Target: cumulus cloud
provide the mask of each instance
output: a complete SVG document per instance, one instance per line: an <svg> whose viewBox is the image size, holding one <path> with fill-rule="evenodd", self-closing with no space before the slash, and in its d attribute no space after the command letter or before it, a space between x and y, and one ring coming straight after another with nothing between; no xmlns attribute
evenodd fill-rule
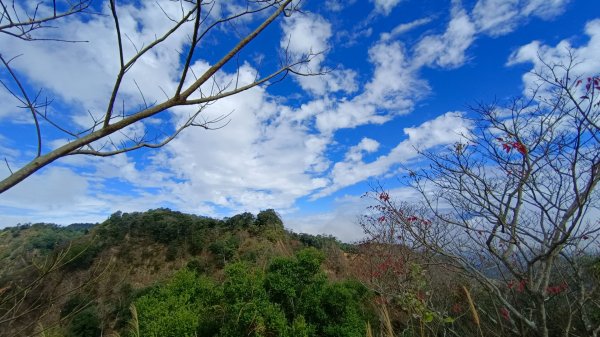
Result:
<svg viewBox="0 0 600 337"><path fill-rule="evenodd" d="M289 118L291 114L282 114L283 107L279 106L266 92L263 88L256 87L241 94L221 100L206 108L204 114L208 116L232 112L230 122L226 128L209 132L188 130L166 147L166 155L162 164L184 182L173 186L173 193L182 205L186 203L195 207L207 203L236 210L258 210L272 207L282 209L291 207L297 198L304 195L317 188L324 186L324 180L313 176L325 167L323 153L329 140L311 133L309 129ZM248 67L241 67L239 74L222 74L232 80L238 76L241 83L255 77L255 70Z"/></svg>
<svg viewBox="0 0 600 337"><path fill-rule="evenodd" d="M9 190L0 195L0 209L4 215L0 217L0 227L29 222L52 222L60 224L68 224L76 222L101 222L110 214L118 210L127 211L140 211L172 204L168 188L172 183L170 173L150 164L142 166L123 154L109 158L87 157L66 157L41 170ZM7 166L0 166L0 176L4 177L9 174ZM197 209L211 215L211 208Z"/></svg>
<svg viewBox="0 0 600 337"><path fill-rule="evenodd" d="M350 98L332 102L316 115L316 126L320 132L327 134L342 128L350 128L365 124L382 124L396 116L410 112L417 100L425 96L429 91L427 83L418 77L417 71L408 59L403 44L395 42L378 42L369 49L369 59L375 68L372 78L365 85L364 89L360 94Z"/></svg>
<svg viewBox="0 0 600 337"><path fill-rule="evenodd" d="M37 175L35 175L8 191L0 195L0 205L5 206L27 208L33 205L38 205L43 204L46 209L50 210L68 206L76 202L81 196L86 194L88 186L87 180L69 169L57 167L52 167Z"/></svg>
<svg viewBox="0 0 600 337"><path fill-rule="evenodd" d="M282 24L283 32L281 43L280 41L281 48L288 51L294 55L303 55L309 52L314 52L314 53L327 51L330 48L328 40L332 35L331 24L321 16L311 13L304 13L301 15L288 17ZM316 63L323 61L324 57L321 56L314 59L313 62Z"/></svg>
<svg viewBox="0 0 600 337"><path fill-rule="evenodd" d="M21 55L10 64L20 74L25 76L34 89L43 88L42 94L59 101L65 105L50 105L49 116L58 120L62 123L70 122L69 127L77 131L88 128L93 121L90 114L97 119L105 113L119 67L119 60L114 23L107 6L102 6L103 15L96 15L85 18L74 16L63 19L60 29L38 30L38 38L55 38L65 40L88 41L77 43L63 43L57 42L33 43L15 39L5 34L0 37L0 49L8 51L6 57ZM173 90L177 73L180 67L180 56L177 51L182 49L188 38L182 29L150 51L128 70L127 76L123 80L117 101L119 110L123 108L128 113L141 107L145 98L140 95L142 91L149 104L164 98L163 90L169 92ZM124 40L123 49L126 60L137 53L137 49L147 45L157 37L165 33L173 24L165 14L175 18L182 15L179 4L170 2L161 5L151 2L142 2L137 7L133 4L123 5L118 8L121 30L129 38ZM72 113L65 115L63 109L72 109Z"/></svg>
<svg viewBox="0 0 600 337"><path fill-rule="evenodd" d="M530 17L537 17L548 20L562 14L570 0L479 0L473 9L472 14L473 20L479 31L492 36L497 36L506 34L515 30L520 23Z"/></svg>
<svg viewBox="0 0 600 337"><path fill-rule="evenodd" d="M372 0L374 3L375 8L375 12L385 15L389 15L391 12L402 0Z"/></svg>
<svg viewBox="0 0 600 337"><path fill-rule="evenodd" d="M406 139L402 141L387 154L381 156L370 162L364 162L361 157L354 155L346 156L346 160L336 163L333 167L331 177L331 184L314 195L314 197L322 197L330 194L344 187L349 186L369 178L380 176L390 171L393 166L407 162L417 157L419 150L428 150L441 145L451 144L462 140L470 134L471 123L463 117L463 112L449 112L432 120L426 122L416 127L411 127L403 129ZM354 148L361 148L360 144Z"/></svg>
<svg viewBox="0 0 600 337"><path fill-rule="evenodd" d="M306 12L286 19L282 24L283 33L280 45L282 49L296 59L300 59L308 55L311 57L310 62L299 66L297 70L302 73L315 74L325 71L328 72L321 76L296 76L295 78L303 89L318 95L322 95L327 93L340 91L349 93L353 92L357 89L356 78L356 74L353 70L345 69L341 66L328 69L323 65L327 54L331 46L329 42L332 35L332 26L326 19L314 13Z"/></svg>
<svg viewBox="0 0 600 337"><path fill-rule="evenodd" d="M356 145L351 147L346 154L345 159L347 161L361 161L363 157L363 153L372 153L378 150L380 144L375 140L365 137Z"/></svg>
<svg viewBox="0 0 600 337"><path fill-rule="evenodd" d="M310 52L320 52L308 66L312 72L331 67L331 72L321 77L299 77L294 80L312 97L296 105L283 97L271 96L266 88L258 87L207 106L201 116L208 119L230 114L230 123L223 129L212 131L188 129L164 149L114 157L108 159L76 157L61 159L57 166L31 178L33 182L0 197L0 208L22 210L32 219L46 220L63 219L98 221L115 210L115 204L126 211L166 206L189 212L220 216L223 212L256 211L267 208L282 210L287 225L309 233L335 232L347 241L357 239L361 234L352 211L364 207L353 195L340 198L335 202L337 210L306 217L292 213L298 200L308 196L323 197L369 178L384 176L417 156L416 147L424 150L455 142L469 131L470 125L459 112L451 112L417 126L403 129L404 140L385 153L377 139L365 138L348 146L334 142L337 131L372 124L382 124L413 110L416 103L431 91L420 71L425 67L459 67L469 58L465 55L479 30L489 34L502 25L503 17L485 27L479 17L484 9L473 10L472 17L455 3L447 26L439 33L427 33L413 48L395 40L401 35L429 23L432 19L426 18L398 25L371 45L365 57L372 66L372 72L360 73L329 61L334 27L324 17L308 12L283 19L280 46L295 58ZM85 21L67 19L65 32L70 38L90 40L89 44L62 45L17 43L0 35L0 48L25 55L13 63L36 87L43 87L68 106L84 106L94 113L102 113L118 67L111 16L94 16ZM162 99L162 90L172 91L182 62L178 52L187 41L187 35L175 35L164 47L155 50L131 69L120 96L130 110L142 103L134 78L150 102ZM139 5L120 5L121 25L138 47L151 40L171 23L153 2L144 2ZM174 109L167 118L154 119L136 127L135 132L142 133L151 129L178 125L195 111L193 106ZM230 82L251 83L260 71L242 60L239 73L219 71L214 78L220 87ZM549 18L561 1L529 1L518 10L528 15ZM522 49L511 57L511 63L530 62L534 52L548 48L538 43ZM377 12L388 16L401 0L373 0ZM343 158L335 163L328 156L333 144L344 147ZM74 112L72 119L76 125L84 125L90 121L86 110ZM217 1L215 16L235 10L235 6ZM191 67L199 74L211 65L209 61L198 59ZM587 33L596 42L600 24L589 23ZM598 56L598 48L590 45L578 52ZM39 190L52 191L52 198L42 192L29 203L27 196ZM330 11L348 4L329 0ZM136 47L125 42L125 55L132 55ZM5 155L11 146L0 139L0 150ZM66 141L58 137L47 146L58 146ZM180 13L176 3L174 8L162 6L171 14ZM6 211L4 219L23 218ZM13 112L0 110L0 117L9 118ZM211 83L202 87L205 93L211 91ZM12 151L9 160L23 155ZM492 5L482 0L476 6ZM364 79L364 85L358 85L358 78ZM59 117L61 111L50 111Z"/></svg>
<svg viewBox="0 0 600 337"><path fill-rule="evenodd" d="M537 76L533 73L544 73L548 71L547 67L543 64L568 64L571 54L575 55L577 63L572 70L570 76L587 76L600 72L600 60L597 55L600 55L600 19L589 21L585 26L585 33L589 38L588 43L577 47L572 45L569 40L562 40L555 46L544 45L539 41L533 41L526 45L522 46L512 53L508 60L507 65L511 66L524 63L533 65L532 71L523 74L524 92L525 96L531 94L537 87L539 83ZM564 75L563 69L556 69L558 76Z"/></svg>
<svg viewBox="0 0 600 337"><path fill-rule="evenodd" d="M444 34L430 35L423 37L415 48L415 63L419 65L437 66L445 68L454 68L462 65L466 60L465 52L475 39L476 29L469 16L465 10L455 3L452 8L452 17Z"/></svg>
<svg viewBox="0 0 600 337"><path fill-rule="evenodd" d="M290 207L298 197L324 185L324 179L312 176L324 171L328 165L323 155L330 138L311 134L307 128L282 112L286 107L278 105L263 89L257 88L223 100L204 109L202 117L208 119L231 113L231 122L226 129L212 132L198 129L188 131L167 147L152 153L151 158L123 155L104 159L98 158L68 157L60 161L60 169L32 177L27 181L47 183L40 186L24 183L2 196L0 206L17 207L24 203L22 196L35 193L41 187L55 195L47 202L63 200L71 212L81 214L80 210L95 197L94 211L107 213L120 201L133 208L138 204L143 210L153 206L170 205L182 210L213 215L214 205L236 210L253 210ZM113 24L109 14L82 20L78 17L69 18L60 32L71 39L86 39L91 42L84 44L62 44L58 49L51 43L29 44L0 37L0 48L24 55L13 65L34 85L46 88L61 101L72 107L84 107L94 113L101 112L107 102L118 67ZM164 97L162 90L169 92L174 88L177 72L181 66L179 52L188 37L183 32L168 40L164 47L154 50L128 71L129 81L123 83L121 99L131 107L142 103L138 85L148 101L153 102ZM170 22L162 10L175 16L181 13L179 4L170 2L159 7L149 2L137 6L129 5L118 6L121 28L131 39L132 43L125 43L125 55L129 56L164 30ZM200 88L206 93L211 91L214 84L238 83L242 85L253 81L259 73L245 62L237 73L217 72L214 81ZM148 127L173 127L195 112L195 107L183 107L172 110L171 119L152 120L146 123ZM353 87L354 72L347 70L329 76L328 90L346 90ZM294 53L308 52L313 45L308 41L294 39L289 49ZM30 219L48 210L48 206L41 201L27 204ZM76 124L82 126L89 122L86 110L76 109L71 116ZM199 74L210 65L207 61L197 60L191 67ZM63 180L75 184L72 189L64 188L65 195L54 193ZM308 26L328 29L328 23L320 17L311 16L316 21ZM326 33L322 39L317 38L315 48L325 47L331 32ZM55 148L65 143L65 139L59 137L48 141L48 146ZM145 124L134 125L132 132L142 134L148 129ZM119 144L121 134L115 134L112 140ZM132 199L136 198L147 200L142 206ZM133 186L126 197L121 191ZM75 203L70 195L81 196ZM233 10L226 6L218 11ZM61 117L70 115L63 112Z"/></svg>

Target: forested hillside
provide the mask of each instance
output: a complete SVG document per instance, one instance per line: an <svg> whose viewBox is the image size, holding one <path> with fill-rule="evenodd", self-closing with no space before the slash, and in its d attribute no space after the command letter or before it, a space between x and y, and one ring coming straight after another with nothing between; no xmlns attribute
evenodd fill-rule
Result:
<svg viewBox="0 0 600 337"><path fill-rule="evenodd" d="M331 237L296 234L285 231L279 216L271 209L255 215L247 213L220 220L184 214L166 209L159 209L141 213L115 213L103 224L75 224L64 228L50 224L23 225L2 230L0 237L2 268L0 278L1 324L0 336L21 336L39 334L50 336L96 336L112 334L150 336L276 336L360 336L364 334L366 322L375 320L374 312L369 303L373 295L365 285L346 276L350 259L345 251L353 248Z"/></svg>
<svg viewBox="0 0 600 337"><path fill-rule="evenodd" d="M48 224L21 225L0 231L0 255L2 259L0 279L0 336L61 336L72 337L115 336L344 336L451 336L510 335L513 327L509 313L480 287L451 268L444 256L432 256L408 244L386 243L392 233L386 231L385 222L379 216L363 224L370 239L355 244L342 243L333 237L288 232L274 210L263 211L256 215L245 213L221 220L180 213L163 208L139 213L115 213L102 224L76 224L65 227ZM553 285L554 296L548 304L557 319L566 308L563 296L572 291L567 282ZM531 305L523 283L500 285L523 307ZM598 262L590 256L586 277L589 282L597 282ZM574 335L582 328L579 322L571 322Z"/></svg>

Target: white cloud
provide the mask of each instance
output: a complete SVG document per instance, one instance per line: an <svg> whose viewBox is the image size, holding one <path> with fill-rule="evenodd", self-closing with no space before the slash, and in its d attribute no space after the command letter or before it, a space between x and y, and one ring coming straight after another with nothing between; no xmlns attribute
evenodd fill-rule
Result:
<svg viewBox="0 0 600 337"><path fill-rule="evenodd" d="M376 152L380 144L375 140L365 137L360 141L360 143L356 145L351 147L346 154L345 159L347 161L361 161L364 153L371 153Z"/></svg>
<svg viewBox="0 0 600 337"><path fill-rule="evenodd" d="M577 76L588 76L596 74L600 71L600 60L597 55L600 55L600 19L589 21L585 26L585 32L589 39L588 43L577 47L573 46L569 40L562 40L555 47L544 45L538 41L534 41L521 47L511 54L507 63L510 66L518 64L526 63L534 65L532 70L523 75L524 89L524 95L532 94L533 90L538 89L539 81L534 72L543 73L547 73L548 69L544 64L568 64L571 52L575 56L577 63L573 68L570 75L573 79ZM564 76L564 69L556 68L556 76Z"/></svg>
<svg viewBox="0 0 600 337"><path fill-rule="evenodd" d="M292 16L282 22L283 35L280 44L282 49L289 51L293 55L304 55L309 52L317 53L318 52L325 52L330 47L328 40L332 35L331 24L321 16L311 13L302 13L302 15ZM322 61L324 57L320 57L315 61Z"/></svg>
<svg viewBox="0 0 600 337"><path fill-rule="evenodd" d="M344 1L338 0L326 0L325 3L325 7L329 10L335 12L339 12L343 10L344 6Z"/></svg>
<svg viewBox="0 0 600 337"><path fill-rule="evenodd" d="M425 18L419 19L406 23L402 23L395 27L389 32L382 33L380 37L381 41L388 41L396 38L399 36L419 27L427 24L431 22L432 18L429 17Z"/></svg>
<svg viewBox="0 0 600 337"><path fill-rule="evenodd" d="M8 191L0 194L0 205L21 208L28 208L34 205L40 205L49 210L62 208L76 203L81 196L86 194L88 186L86 179L67 169L58 167L52 167L36 175L35 175L24 181Z"/></svg>
<svg viewBox="0 0 600 337"><path fill-rule="evenodd" d="M0 92L0 101L3 102L0 106L0 122L5 120L9 120L13 123L29 123L33 124L33 119L29 111L19 107L23 105L17 99L5 90L1 89Z"/></svg>
<svg viewBox="0 0 600 337"><path fill-rule="evenodd" d="M286 227L298 233L306 233L316 235L320 234L333 235L340 240L344 242L356 242L365 238L366 236L360 224L360 220L361 216L369 212L368 207L377 204L374 200L355 195L344 195L334 200L329 211L314 213L295 212L283 214L282 216ZM419 192L412 188L408 187L392 188L388 192L393 199L408 202L418 202L422 200Z"/></svg>
<svg viewBox="0 0 600 337"><path fill-rule="evenodd" d="M328 69L322 65L331 46L329 42L332 35L332 26L327 20L320 16L312 13L307 12L296 15L287 18L282 24L283 34L280 43L282 49L296 59L300 59L304 57L308 54L313 54L311 61L298 67L299 72L310 74L317 74L326 70L329 72L321 76L296 76L294 77L303 89L317 95L323 95L329 92L335 92L340 91L348 93L354 92L357 88L356 79L356 73L352 70L345 69L340 66L332 69Z"/></svg>
<svg viewBox="0 0 600 337"><path fill-rule="evenodd" d="M502 35L513 31L516 27L519 13L518 6L519 0L479 0L475 6L472 12L475 23L480 31L496 36L497 35Z"/></svg>
<svg viewBox="0 0 600 337"><path fill-rule="evenodd" d="M88 115L88 111L98 117L104 115L118 70L119 60L114 23L107 6L102 6L105 15L94 15L84 21L78 15L64 19L59 30L39 30L39 37L51 37L68 40L89 41L80 43L62 43L56 42L34 43L18 40L3 34L0 38L0 49L10 51L11 55L23 54L13 62L13 67L32 83L35 91L39 88L44 88L44 94L51 98L55 97L74 107L73 121L77 127L89 127L91 119ZM122 101L126 110L130 111L139 107L143 103L134 79L150 104L163 97L162 88L168 92L172 91L175 76L180 64L180 57L177 51L182 49L187 37L185 32L181 29L163 43L150 51L131 68L123 81L117 106L120 110ZM163 3L160 7L153 2L144 2L138 7L131 5L123 5L118 8L121 30L129 39L124 38L123 48L126 60L136 53L135 49L146 45L168 30L173 23L164 15L163 10L173 17L181 16L181 6L177 3ZM55 118L64 118L64 111L53 111L51 106L50 115Z"/></svg>
<svg viewBox="0 0 600 337"><path fill-rule="evenodd" d="M474 25L465 10L461 8L455 3L452 8L452 17L445 32L440 35L430 35L423 37L415 48L415 64L422 66L422 65L437 66L445 68L454 68L462 65L466 60L465 52L475 39L476 30Z"/></svg>
<svg viewBox="0 0 600 337"><path fill-rule="evenodd" d="M375 11L380 14L389 15L391 12L402 0L372 0L372 2L374 2L375 7Z"/></svg>
<svg viewBox="0 0 600 337"><path fill-rule="evenodd" d="M373 79L365 85L365 92L362 98L369 103L375 103L384 108L400 110L405 113L412 108L415 101L429 92L425 81L419 79L415 69L406 55L404 47L398 42L391 43L376 43L369 51L369 59L375 66Z"/></svg>
<svg viewBox="0 0 600 337"><path fill-rule="evenodd" d="M372 159L381 149L378 141L366 137L347 149L343 161L334 164L326 157L337 131L369 124L382 124L413 110L415 104L431 91L419 71L424 67L458 67L467 60L466 52L475 39L478 29L490 34L504 22L503 16L486 28L478 21L473 22L462 8L454 4L450 22L442 33L426 35L414 49L394 40L403 33L429 23L432 19L426 18L397 26L369 48L367 57L372 67L371 77L340 65L324 77L301 77L296 79L301 87L316 97L295 107L283 97L271 97L265 88L256 88L217 102L204 110L202 116L206 118L232 113L230 122L226 128L214 131L188 129L167 147L151 153L151 160L137 161L137 155L123 155L107 159L72 157L61 160L56 170L45 171L34 182L46 179L40 186L27 185L13 201L0 198L0 206L17 208L26 205L25 195L34 193L41 187L51 190L65 182L65 192L47 201L40 198L27 205L28 215L46 220L69 217L68 212L90 219L84 210L91 210L99 219L114 211L115 204L135 211L169 204L182 211L221 216L214 210L250 211L271 208L290 212L299 198L309 196L322 197L366 179L394 173L398 166L417 157L416 147L428 149L460 140L460 134L468 132L470 125L457 113L448 113L418 126L404 129L405 139L390 151ZM47 87L60 99L74 106L90 107L97 113L102 113L117 70L113 24L110 17L93 16L86 22L69 20L64 33L91 40L90 44L67 44L57 48L52 44L17 44L14 52L24 52L35 65L20 64L21 69L34 85ZM122 97L130 109L142 103L133 79L137 79L149 102L165 97L160 89L172 90L181 59L178 53L186 41L185 35L179 35L132 68L124 85ZM287 48L292 56L299 57L310 51L324 53L316 57L309 66L315 72L327 66L333 28L331 23L319 15L307 13L284 19L280 48ZM169 23L153 2L144 2L141 7L121 6L122 26L136 43L148 42ZM355 203L339 200L340 210L289 221L311 233L319 233L332 228L344 238L355 238L356 227L343 227L356 222L346 212ZM172 110L171 119L156 119L137 127L137 132L179 123L193 112L192 106ZM242 63L238 79L234 73L218 72L214 80L221 85L235 79L241 84L254 80L259 72L248 63ZM521 49L512 56L511 63L530 62L532 53L553 49L537 43ZM381 14L389 14L400 1L374 1ZM133 188L135 195L127 195L110 185L116 182ZM587 28L592 40L597 41L600 24L589 23ZM552 6L534 5L530 15L552 12ZM579 53L598 56L597 42L591 43ZM192 68L198 73L210 66L207 60L196 60ZM87 111L80 111L74 119L79 126L88 122ZM12 51L6 44L15 42L0 36L0 49ZM134 47L126 42L126 54L131 55ZM219 6L220 11L229 12L233 6ZM361 87L357 82L358 78L368 78ZM56 146L62 141L56 138L49 145ZM202 89L208 92L212 89L208 83ZM526 5L518 9L525 14ZM476 6L490 5L482 1ZM45 60L36 55L47 55Z"/></svg>
<svg viewBox="0 0 600 337"><path fill-rule="evenodd" d="M67 157L59 161L64 166L50 177L57 181L67 180L77 175L80 189L71 194L83 196L76 202L68 195L56 194L53 199L68 204L71 212L78 212L80 203L89 202L89 194L98 195L100 206L93 208L99 212L112 212L115 200L127 200L116 195L110 208L102 196L121 192L119 188L112 188L106 183L117 181L136 187L134 192L149 199L143 208L171 204L188 211L210 213L216 205L236 210L292 207L295 199L325 185L325 181L317 176L329 166L323 155L330 138L313 134L283 106L279 106L261 87L222 100L204 110L202 116L206 118L232 113L231 122L225 129L214 131L188 130L169 146L154 153L152 163L136 163L134 157L124 155L108 158ZM0 36L0 49L24 54L22 62L14 65L35 85L47 88L61 100L81 109L75 110L73 121L82 126L90 120L85 109L101 113L108 98L118 67L113 22L109 15L92 17L84 22L75 17L66 21L59 33L72 39L89 39L87 44L61 44L59 49L53 43L27 44ZM164 98L162 90L172 91L177 70L181 67L179 52L187 38L184 32L175 36L161 48L154 50L128 72L122 91L128 109L142 103L134 79L141 88L149 102ZM155 3L145 2L138 7L124 5L119 7L121 29L140 47L162 32L170 22ZM330 25L321 16L299 16L294 34L300 34L291 40L290 49L296 55L329 47ZM343 69L327 76L327 91L356 91L355 72ZM257 71L244 62L238 77L233 73L217 72L215 82L221 84L239 81L240 85L254 81ZM12 193L3 194L6 207L18 207L24 200L18 196L36 192L36 186L26 184ZM173 123L179 123L193 112L194 107L173 108ZM31 202L28 207L30 215L49 210L43 202ZM170 2L161 6L174 16L180 12L179 4ZM198 60L192 66L198 73L210 66L206 61ZM147 188L158 189L160 194L153 198L144 193ZM47 142L54 147L64 144L64 139L56 138ZM133 126L135 133L141 134L148 128L141 124ZM125 41L125 55L132 55L134 47ZM211 92L212 82L202 87L205 93ZM115 133L113 140L118 144L120 135ZM135 201L128 200L126 205L137 205ZM153 127L161 127L155 123L147 123ZM56 115L68 115L57 110ZM40 178L29 178L37 182ZM54 184L49 190L57 189Z"/></svg>
<svg viewBox="0 0 600 337"><path fill-rule="evenodd" d="M407 162L418 156L418 150L428 150L441 145L450 144L463 140L470 133L471 123L463 117L463 112L449 112L432 120L426 122L416 127L405 128L404 133L407 137L388 153L370 162L365 162L355 156L347 156L345 160L334 165L331 175L332 183L314 195L315 198L326 196L344 187L349 186L369 178L380 176L390 171L393 166Z"/></svg>
<svg viewBox="0 0 600 337"><path fill-rule="evenodd" d="M30 222L51 222L61 224L68 224L76 222L102 222L110 214L118 210L129 212L134 211L144 211L150 208L163 207L170 204L170 195L167 188L172 182L168 179L165 173L150 166L141 169L129 158L123 155L109 158L81 157L67 157L38 172L4 193L0 194L0 209L4 215L0 217L0 227ZM4 177L10 174L5 166L0 166L0 176ZM196 209L205 214L215 214L207 207ZM145 190L148 186L160 192L151 193Z"/></svg>
<svg viewBox="0 0 600 337"><path fill-rule="evenodd" d="M550 19L564 12L565 8L570 1L571 0L530 0L528 1L524 1L523 6L522 13L525 15L531 15L539 17L543 19Z"/></svg>
<svg viewBox="0 0 600 337"><path fill-rule="evenodd" d="M298 213L283 214L283 218L285 226L298 233L306 233L316 235L320 234L333 235L340 240L344 242L354 242L363 239L365 235L359 223L359 217L371 203L368 199L358 197L357 196L346 195L335 200L331 211L316 213L312 214Z"/></svg>
<svg viewBox="0 0 600 337"><path fill-rule="evenodd" d="M477 27L478 31L494 36L504 35L515 30L520 23L530 17L538 17L547 20L549 20L563 13L570 0L479 0L473 9L472 14L474 22Z"/></svg>
<svg viewBox="0 0 600 337"><path fill-rule="evenodd" d="M375 67L372 79L365 84L364 91L350 99L342 99L324 106L322 111L318 111L316 119L316 126L321 133L329 134L341 128L350 128L366 124L382 124L396 116L410 112L417 100L425 96L430 91L426 82L418 78L416 71L407 58L404 47L398 42L379 42L369 49L369 60Z"/></svg>
<svg viewBox="0 0 600 337"><path fill-rule="evenodd" d="M174 202L192 208L208 203L236 210L247 210L256 211L260 209L273 208L283 209L291 207L297 198L304 195L317 188L324 186L324 180L313 176L327 165L323 156L328 139L310 133L310 130L290 118L294 114L288 113L268 96L264 89L256 87L241 94L221 100L206 108L205 115L208 117L233 111L230 122L226 128L209 132L202 130L187 130L166 147L167 154L162 164L169 168L178 178L185 181L172 187ZM245 65L240 71L240 83L253 79L256 71ZM236 74L221 74L226 78L235 78Z"/></svg>

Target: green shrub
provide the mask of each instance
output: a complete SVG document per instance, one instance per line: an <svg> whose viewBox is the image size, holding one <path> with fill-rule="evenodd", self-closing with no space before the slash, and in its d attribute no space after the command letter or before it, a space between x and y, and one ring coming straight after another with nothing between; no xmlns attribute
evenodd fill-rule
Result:
<svg viewBox="0 0 600 337"><path fill-rule="evenodd" d="M101 334L101 324L99 316L96 307L88 307L76 315L75 315L70 324L68 330L67 337L99 337Z"/></svg>
<svg viewBox="0 0 600 337"><path fill-rule="evenodd" d="M324 255L313 247L299 252L294 258L274 258L266 270L254 268L243 262L232 263L225 266L223 283L216 283L192 270L203 267L197 260L192 260L186 269L180 271L167 283L148 289L134 302L138 312L140 332L142 336L184 337L189 336L210 337L214 336L223 337L245 336L258 337L274 336L287 337L362 337L367 319L373 318L365 308L370 295L366 288L356 282L330 283L320 268Z"/></svg>

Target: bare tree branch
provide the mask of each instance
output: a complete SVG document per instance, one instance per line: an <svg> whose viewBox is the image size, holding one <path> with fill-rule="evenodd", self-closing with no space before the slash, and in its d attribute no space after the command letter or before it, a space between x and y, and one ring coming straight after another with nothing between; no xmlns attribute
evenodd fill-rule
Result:
<svg viewBox="0 0 600 337"><path fill-rule="evenodd" d="M10 61L6 61L0 53L0 59L7 70L18 87L20 91L23 98L21 99L19 96L12 92L4 82L0 80L3 86L16 98L24 104L24 108L28 109L30 111L35 124L37 140L37 153L36 157L40 157L42 149L42 139L40 127L37 116L37 109L35 100L33 101L30 99L26 91L18 78L12 69L9 64Z"/></svg>
<svg viewBox="0 0 600 337"><path fill-rule="evenodd" d="M82 41L58 39L50 37L39 38L33 35L34 31L52 27L46 24L71 16L83 13L86 13L92 2L92 0L63 1L67 7L64 11L58 11L56 1L52 1L52 14L41 17L37 17L41 5L43 5L43 1L38 2L32 12L28 13L24 12L27 18L20 18L19 10L14 5L10 7L6 4L6 0L0 0L0 32L26 41L48 41L71 42L86 42ZM25 11L27 8L20 8Z"/></svg>
<svg viewBox="0 0 600 337"><path fill-rule="evenodd" d="M113 0L108 0L117 38L116 42L119 58L119 70L116 75L103 117L98 117L88 110L91 120L91 124L81 131L73 131L48 115L46 108L52 101L45 100L42 104L37 103L39 92L32 100L24 87L17 85L20 83L16 73L12 78L16 86L20 88L19 92L11 91L11 85L3 83L5 88L21 101L24 107L29 109L34 119L38 136L38 153L35 159L14 171L0 183L0 193L6 191L43 167L62 157L76 155L108 156L144 148L157 148L165 145L174 139L185 129L191 127L198 127L208 130L226 126L229 113L212 119L202 120L202 112L206 105L221 99L235 95L255 87L275 83L286 77L289 72L298 75L317 75L321 73L301 72L298 67L308 62L319 53L309 53L305 56L293 61L289 59L276 70L264 77L255 79L252 83L241 85L237 81L229 83L219 83L215 76L218 71L260 34L286 10L291 11L298 9L296 4L291 8L292 0L281 0L259 1L254 4L249 3L245 9L207 24L211 8L204 14L201 7L207 5L198 1L189 1L181 2L181 17L175 18L167 15L164 9L158 5L173 24L169 28L147 45L138 48L120 26L117 3ZM189 45L186 46L185 58L177 83L177 87L173 93L163 92L166 97L162 102L148 102L136 79L132 79L140 95L143 105L133 112L126 111L124 103L119 114L115 110L122 84L131 68L143 57L178 31L188 22L193 22ZM245 15L250 15L274 8L274 11L249 33L243 37L227 52L201 75L196 76L191 66L200 42L213 29L219 25L238 19ZM130 135L121 132L126 128L175 107L196 105L198 110L172 131L154 139L148 139L148 134L138 135ZM37 118L73 138L64 145L44 154L41 144L42 138L41 125ZM81 0L61 14L55 6L56 16L33 20L38 23L30 31L48 27L40 24L71 15L86 13L90 2ZM19 11L15 9L11 11L0 1L4 9L2 20L8 21L4 31L28 26L15 18ZM125 58L122 38L123 34L134 45L135 55ZM117 144L111 140L111 135L120 131L125 139ZM202 92L202 87L212 82L211 93ZM10 71L9 62L4 62L4 68ZM194 77L193 81L188 81L190 72Z"/></svg>
<svg viewBox="0 0 600 337"><path fill-rule="evenodd" d="M436 254L447 264L463 271L479 283L506 311L506 323L496 321L502 328L507 326L517 335L551 336L550 327L564 331L583 330L582 335L596 336L600 332L598 319L589 315L590 310L597 310L590 298L598 298L596 278L584 274L582 265L594 252L590 247L600 229L597 223L590 225L591 210L599 211L600 151L598 120L600 109L595 92L600 86L600 77L590 74L584 88L576 89L582 82L580 78L570 78L577 61L571 53L571 59L558 64L541 63L545 66L537 71L538 85L531 96L513 100L505 108L484 104L473 108L479 116L476 130L462 142L441 151L421 153L430 165L426 168L410 173L410 180L427 207L425 211L396 202L381 188L374 189L372 195L379 205L374 216L394 227L395 234ZM566 318L552 311L558 304L566 306ZM585 98L577 99L582 91Z"/></svg>

